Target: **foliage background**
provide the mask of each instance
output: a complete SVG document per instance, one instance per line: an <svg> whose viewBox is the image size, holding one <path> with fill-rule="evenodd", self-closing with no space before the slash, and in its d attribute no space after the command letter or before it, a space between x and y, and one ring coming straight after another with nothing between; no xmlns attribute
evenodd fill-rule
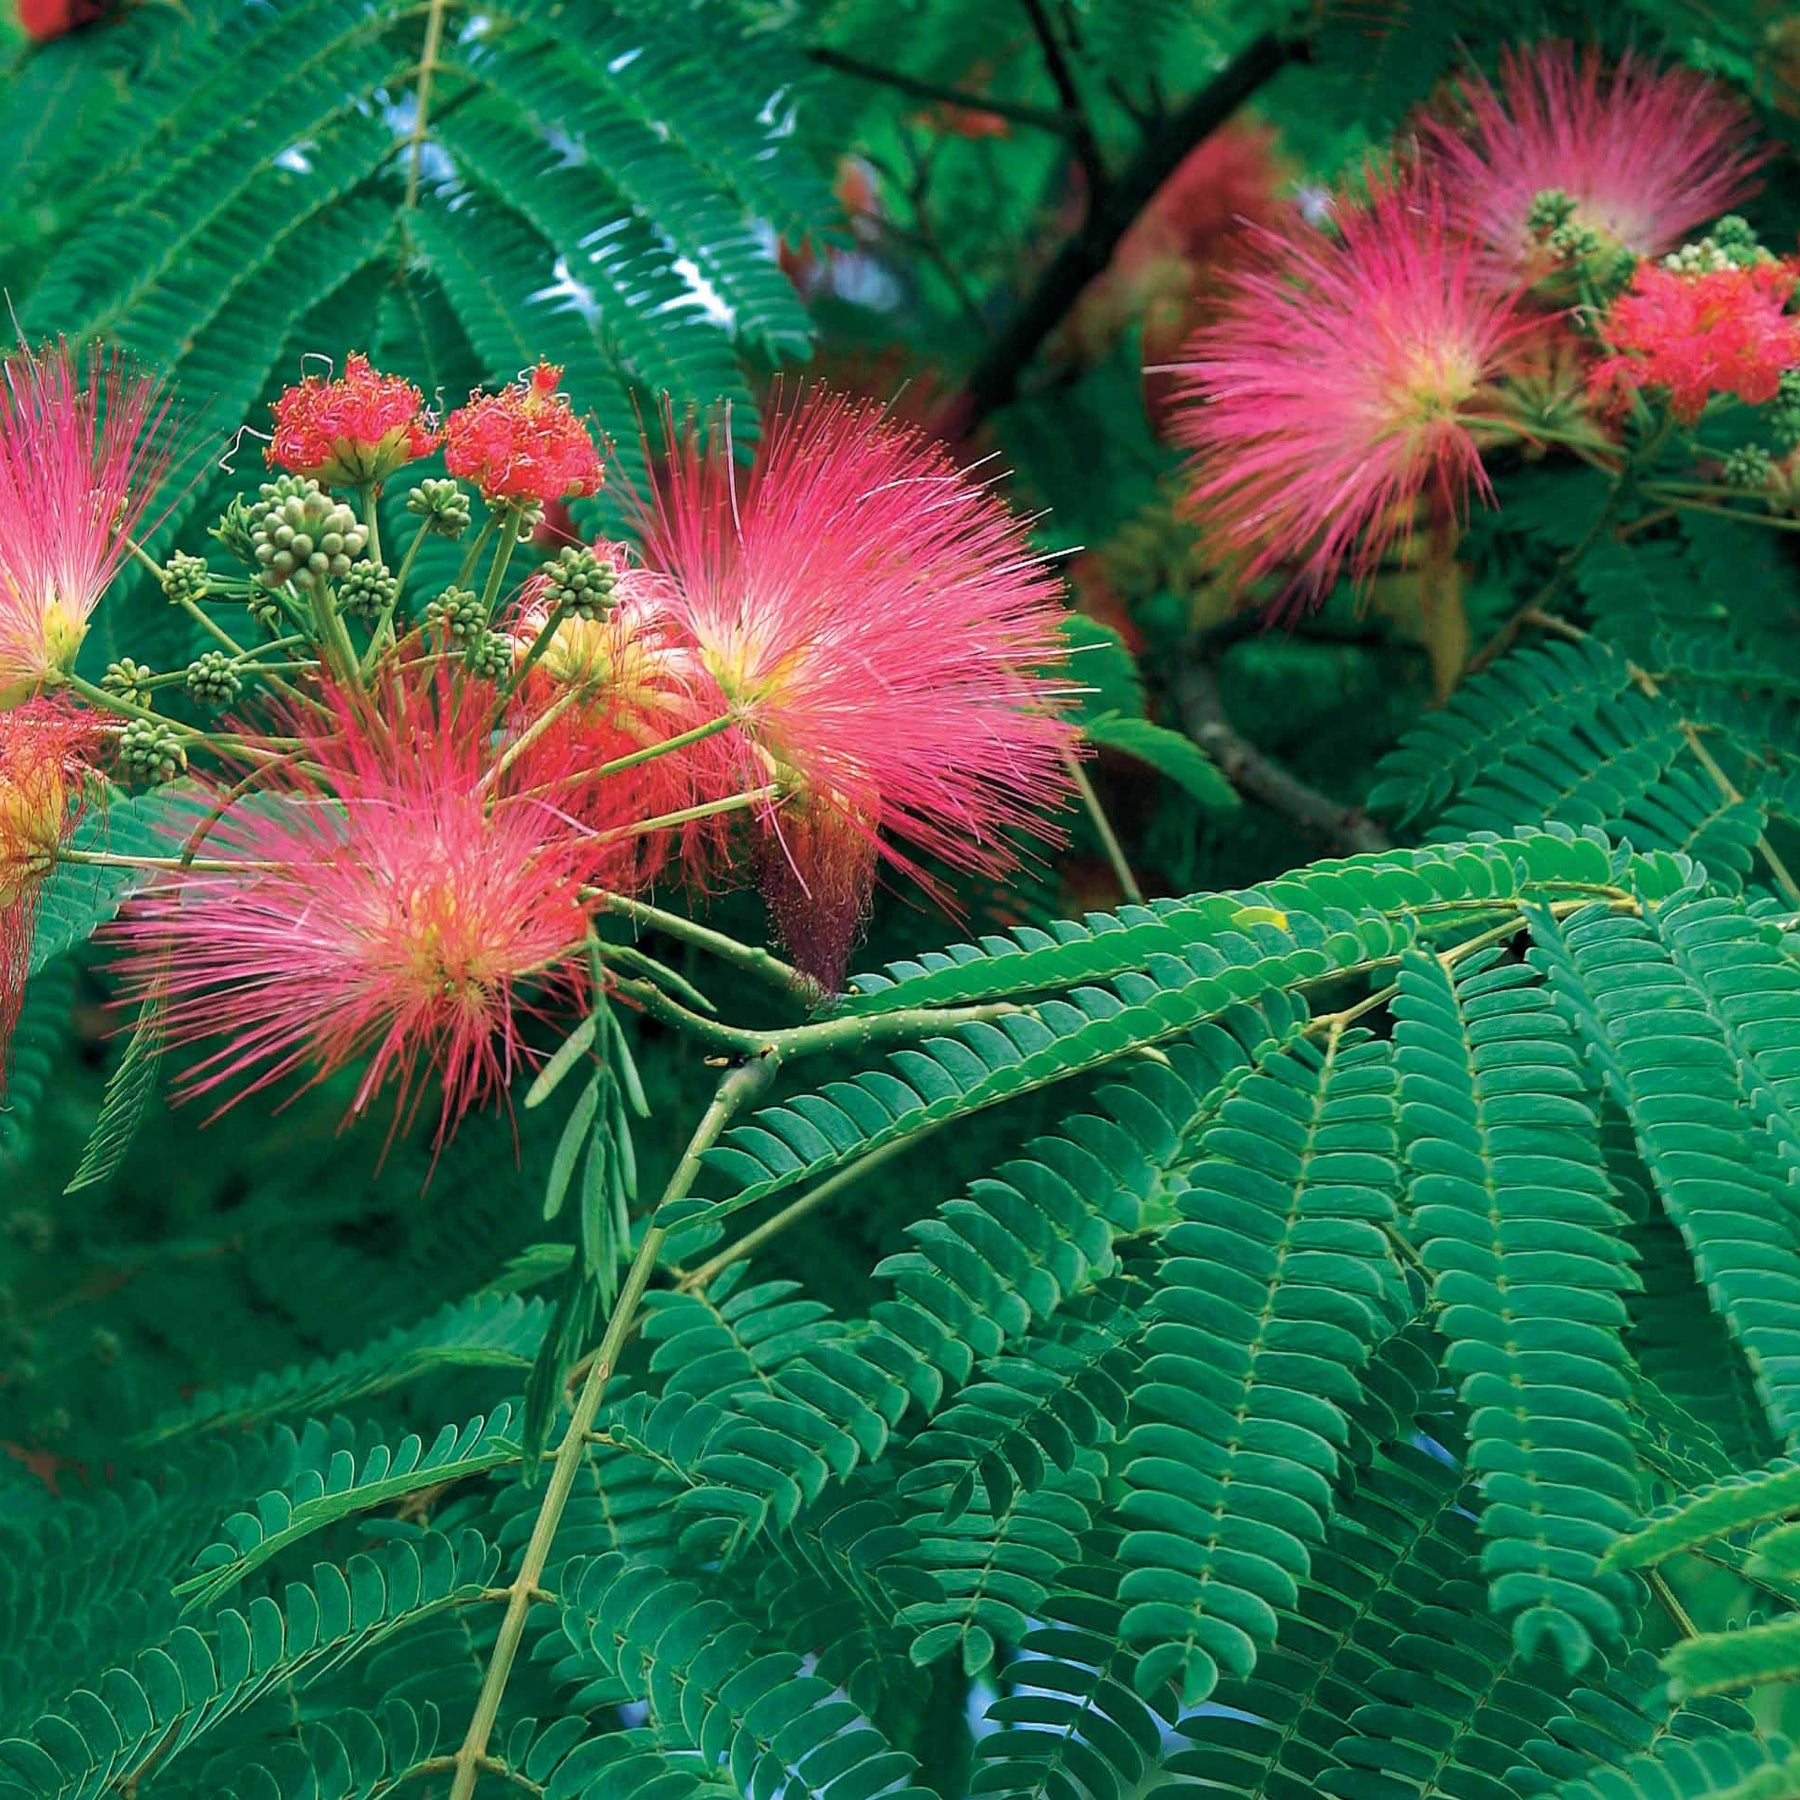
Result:
<svg viewBox="0 0 1800 1800"><path fill-rule="evenodd" d="M1150 896L1250 887L1319 856L1561 824L1665 860L1617 867L1660 896L1684 869L1767 919L1790 909L1757 845L1796 866L1800 588L1789 539L1699 514L1622 536L1633 515L1569 465L1507 465L1469 543L1462 623L1423 618L1399 580L1360 611L1345 593L1289 633L1260 633L1203 581L1171 504L1177 468L1145 418L1137 330L1082 337L1082 283L1165 170L1241 97L1274 130L1298 191L1353 169L1458 62L1543 30L1681 57L1739 87L1776 143L1795 140L1800 17L1747 0L1607 6L1171 0L657 0L652 4L192 0L134 6L13 58L0 91L0 277L26 332L109 333L181 382L194 447L156 547L204 543L204 522L261 474L256 443L226 441L314 355L356 348L450 402L547 354L633 471L640 410L729 399L745 440L770 383L813 371L966 429L1071 568L1096 713L1144 714L1205 743L1242 793L1103 751L1095 779ZM627 1626L614 1564L561 1570L563 1605L618 1629L534 1637L501 1733L522 1782L559 1793L872 1793L903 1777L935 1791L1110 1797L1170 1785L1367 1799L1536 1792L1618 1765L1607 1794L1712 1792L1780 1759L1791 1688L1672 1708L1654 1661L1683 1631L1794 1617L1791 1576L1745 1584L1741 1546L1683 1563L1678 1593L1593 1573L1536 1600L1603 1644L1585 1663L1561 1622L1522 1636L1487 1587L1464 1482L1470 1437L1416 1267L1391 1276L1396 1329L1356 1391L1325 1544L1273 1650L1200 1712L1134 1699L1114 1606L1124 1393L1142 1377L1140 1318L1218 1093L1296 1022L1279 978L1224 1039L1085 1073L932 1137L759 1256L747 1281L657 1303L630 1373L640 1392L724 1405L830 1342L878 1336L910 1277L941 1264L966 1304L902 1434L907 1454L865 1468L775 1530L723 1579L703 1497L733 1485L669 1449L600 1451L564 1549L636 1556L636 1579L700 1582L644 1601L819 1709L839 1687L917 1767L845 1750L850 1786L794 1774L766 1745L727 1770L698 1752L744 1743L744 1708ZM470 1122L428 1183L429 1146L337 1131L342 1091L303 1092L272 1117L153 1108L113 1179L65 1194L118 1053L102 951L74 942L33 977L0 1144L0 1735L38 1732L45 1761L0 1750L0 1792L295 1795L442 1791L430 1757L459 1738L492 1633L478 1606L400 1607L407 1566L427 1564L421 1594L482 1589L521 1541L531 1492L487 1472L552 1309L569 1225L542 1217L562 1107ZM1709 1313L1642 1124L1591 1092L1595 1140L1642 1284L1629 1315L1629 1512L1778 1452L1788 1424L1753 1394L1731 1287ZM300 1498L378 1480L390 1445L480 1419L393 1494L332 1508L296 1548L198 1598L221 1701L142 1731L113 1669L162 1644L195 1692L172 1586L245 1506L268 1532ZM982 1236L960 1262L941 1222L1044 1167L1043 1131L1089 1147L1119 1184L1014 1266ZM1122 897L1084 819L1066 849L1008 892L964 894L971 934L1117 908ZM233 1635L320 1563L349 1572L359 1656L239 1656ZM694 1046L632 1022L652 1115L637 1137L646 1194L674 1160L709 1080ZM126 583L88 653L186 657L185 623L145 585ZM1439 710L1469 656L1548 583L1586 641L1533 637ZM990 1384L1064 1383L1015 1431L975 1400L917 1441L979 1359ZM1786 1110L1746 1079L1741 1121L1780 1213ZM948 935L900 895L872 921L868 967ZM1771 245L1800 230L1800 179L1784 157L1751 216ZM1722 792L1696 749L1696 719L1734 779ZM767 1004L725 981L712 989L729 1017ZM734 1639L705 1612L722 1590L746 1624ZM718 921L754 936L755 904L729 900ZM1576 1462L1569 1487L1605 1491L1605 1469ZM775 1472L798 1438L744 1451Z"/></svg>

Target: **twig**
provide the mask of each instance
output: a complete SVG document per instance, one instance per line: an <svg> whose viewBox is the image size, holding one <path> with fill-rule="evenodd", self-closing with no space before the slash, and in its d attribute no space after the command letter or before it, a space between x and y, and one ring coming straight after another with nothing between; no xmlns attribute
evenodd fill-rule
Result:
<svg viewBox="0 0 1800 1800"><path fill-rule="evenodd" d="M1072 136L1072 121L1063 113L1023 103L978 95L857 59L822 45L807 52L809 59L818 65L876 85L885 86L919 99L977 112L986 112L1009 121L1067 138Z"/></svg>
<svg viewBox="0 0 1800 1800"><path fill-rule="evenodd" d="M1041 0L1022 0L1041 48L1048 73L1057 90L1068 125L1071 148L1086 177L1090 212L1100 204L1109 180L1096 137L1061 42Z"/></svg>
<svg viewBox="0 0 1800 1800"><path fill-rule="evenodd" d="M695 946L722 961L793 995L809 1007L824 997L818 982L765 950L741 942L727 934L629 896L605 891L583 890L583 898L597 899L602 910L644 928L655 930Z"/></svg>
<svg viewBox="0 0 1800 1800"><path fill-rule="evenodd" d="M1241 792L1318 836L1330 849L1349 854L1381 851L1393 847L1390 837L1357 806L1347 806L1314 789L1275 762L1238 733L1226 715L1215 672L1202 660L1188 659L1174 677L1174 693L1185 732L1209 754L1230 783Z"/></svg>
<svg viewBox="0 0 1800 1800"><path fill-rule="evenodd" d="M1090 206L1084 222L1047 267L1031 294L973 371L967 385L967 417L971 426L1013 398L1021 376L1038 350L1094 278L1105 269L1120 238L1183 159L1289 62L1305 54L1305 43L1264 32L1243 49L1223 71L1159 126Z"/></svg>

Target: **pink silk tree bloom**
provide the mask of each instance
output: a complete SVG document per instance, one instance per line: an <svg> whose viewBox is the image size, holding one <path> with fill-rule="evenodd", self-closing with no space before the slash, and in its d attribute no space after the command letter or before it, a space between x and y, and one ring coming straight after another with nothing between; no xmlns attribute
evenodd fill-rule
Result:
<svg viewBox="0 0 1800 1800"><path fill-rule="evenodd" d="M1487 391L1525 330L1515 295L1489 280L1476 247L1448 225L1442 202L1428 186L1375 183L1368 209L1344 209L1338 238L1309 230L1265 235L1259 264L1239 274L1222 315L1191 338L1176 372L1174 440L1192 453L1189 508L1202 524L1205 552L1214 565L1248 582L1281 575L1287 604L1318 603L1344 571L1365 580L1393 545L1409 546L1422 503L1436 529L1454 529L1472 489L1487 494L1475 427L1493 415Z"/></svg>
<svg viewBox="0 0 1800 1800"><path fill-rule="evenodd" d="M59 679L72 667L94 608L129 552L129 542L172 458L164 431L170 401L157 382L135 374L119 353L92 348L82 358L61 343L36 350L24 346L0 360L0 709L14 706Z"/></svg>
<svg viewBox="0 0 1800 1800"><path fill-rule="evenodd" d="M1481 76L1462 83L1463 117L1458 123L1429 122L1421 142L1446 193L1454 221L1480 238L1511 272L1541 277L1556 258L1548 234L1554 228L1567 235L1564 245L1638 257L1661 255L1756 191L1755 169L1767 156L1747 147L1751 128L1746 111L1730 94L1692 69L1659 70L1629 51L1610 69L1592 49L1580 55L1566 42L1549 41L1502 55L1498 90Z"/></svg>
<svg viewBox="0 0 1800 1800"><path fill-rule="evenodd" d="M839 982L873 885L878 854L917 875L909 851L925 852L956 868L999 872L1017 861L1013 833L1043 829L1041 811L1066 797L1076 733L1058 706L1067 689L1050 670L1062 659L1060 587L1001 500L958 468L941 446L872 405L816 391L772 408L749 474L736 471L727 433L684 434L672 446L664 481L644 508L644 563L670 578L669 605L736 722L739 789L773 785L778 795L759 815L764 892L783 938L802 967L828 988Z"/></svg>
<svg viewBox="0 0 1800 1800"><path fill-rule="evenodd" d="M328 715L297 710L287 722L317 773L286 763L215 826L203 845L212 872L194 873L140 898L115 930L130 948L123 972L129 995L163 997L170 1042L211 1045L184 1080L188 1095L231 1087L223 1106L304 1068L317 1080L366 1059L350 1112L358 1116L390 1081L397 1090L395 1128L411 1124L425 1072L441 1080L440 1143L465 1111L501 1091L528 1056L518 1028L532 988L577 997L587 916L579 891L591 855L590 834L561 804L574 782L565 739L544 733L500 775L492 728L496 693L489 684L414 671L396 674L370 699L328 692Z"/></svg>

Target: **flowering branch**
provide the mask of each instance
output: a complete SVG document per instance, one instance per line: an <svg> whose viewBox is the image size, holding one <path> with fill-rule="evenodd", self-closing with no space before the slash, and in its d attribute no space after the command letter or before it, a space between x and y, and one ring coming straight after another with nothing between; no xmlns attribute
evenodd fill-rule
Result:
<svg viewBox="0 0 1800 1800"><path fill-rule="evenodd" d="M584 891L583 899L595 900L605 912L692 945L723 962L788 992L806 1004L815 1004L822 996L817 982L766 950L747 944L686 917L623 894L590 889Z"/></svg>

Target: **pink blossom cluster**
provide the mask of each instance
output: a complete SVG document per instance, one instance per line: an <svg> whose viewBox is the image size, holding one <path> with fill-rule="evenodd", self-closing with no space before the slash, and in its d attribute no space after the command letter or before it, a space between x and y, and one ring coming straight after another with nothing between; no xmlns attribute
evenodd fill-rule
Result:
<svg viewBox="0 0 1800 1800"><path fill-rule="evenodd" d="M696 895L746 879L762 885L779 939L820 991L839 984L882 862L933 886L923 864L1002 874L1065 791L1077 737L1064 709L1058 584L1002 502L923 435L871 406L813 391L774 405L746 469L727 431L665 425L660 481L629 499L640 547L597 540L583 566L606 575L606 603L572 609L549 564L502 604L482 643L501 646L501 667L467 659L441 610L353 649L335 613L319 612L319 660L233 716L218 755L198 733L162 869L115 927L125 996L158 1009L167 1042L193 1052L182 1085L225 1104L268 1085L358 1069L353 1114L390 1089L403 1124L436 1079L440 1136L528 1062L531 1014L581 1002L601 974L593 923L602 905L664 885ZM105 690L74 672L73 651L168 458L160 392L115 361L54 350L9 358L0 406L0 646L11 685L0 718L0 1002L15 1010L39 894L84 809L109 794L109 761L126 735L164 719L122 677ZM500 394L478 396L444 423L446 458L514 528L518 506L594 492L602 455L547 364ZM338 380L305 380L279 397L270 460L299 477L371 489L438 444L415 388L352 355ZM275 485L281 503L329 508L314 488ZM311 590L287 590L301 617ZM496 587L512 545L502 531Z"/></svg>
<svg viewBox="0 0 1800 1800"><path fill-rule="evenodd" d="M1232 276L1224 309L1191 337L1176 365L1175 439L1192 454L1189 502L1213 568L1247 584L1269 584L1284 605L1317 604L1343 575L1365 584L1387 562L1413 560L1421 533L1440 556L1458 535L1471 497L1490 494L1482 454L1498 445L1568 440L1602 457L1613 449L1634 393L1691 422L1714 394L1756 403L1772 398L1782 371L1800 365L1800 324L1786 315L1797 266L1762 253L1729 256L1709 242L1659 264L1695 230L1750 195L1763 153L1750 146L1746 111L1708 79L1688 70L1659 71L1634 54L1611 66L1564 43L1504 56L1498 82L1464 80L1391 169L1370 174L1363 197L1340 197L1323 224L1260 230L1257 260Z"/></svg>

